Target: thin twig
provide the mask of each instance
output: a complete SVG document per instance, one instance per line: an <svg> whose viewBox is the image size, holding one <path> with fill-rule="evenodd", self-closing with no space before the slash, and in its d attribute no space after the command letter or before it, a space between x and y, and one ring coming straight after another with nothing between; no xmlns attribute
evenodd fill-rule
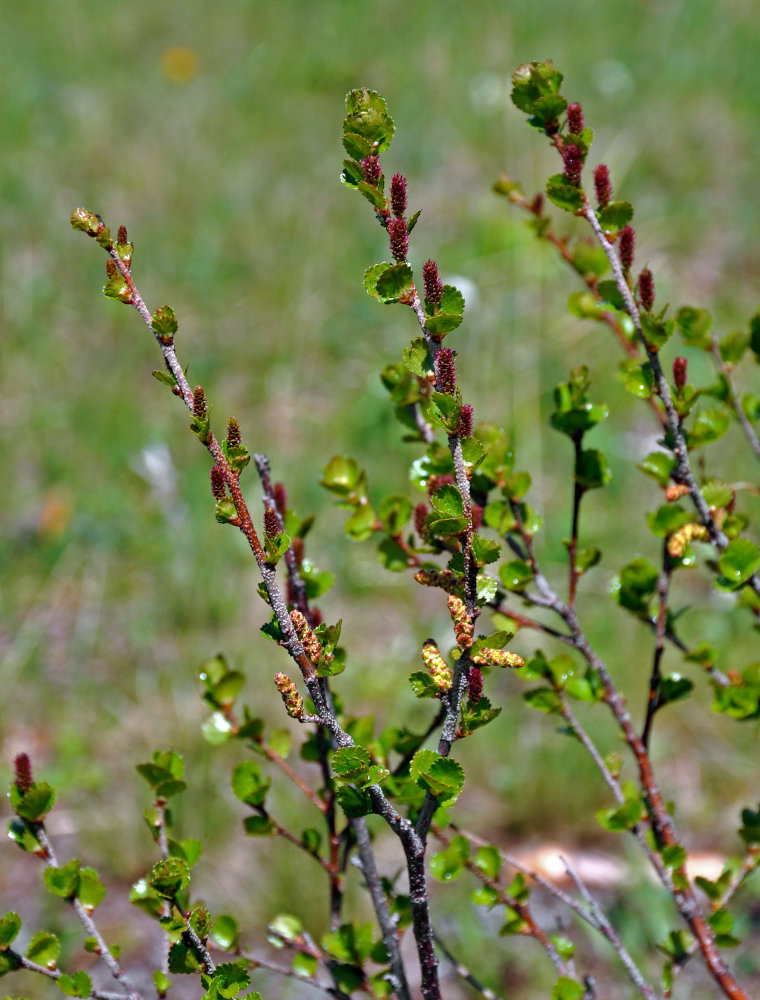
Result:
<svg viewBox="0 0 760 1000"><path fill-rule="evenodd" d="M96 940L97 944L96 952L108 968L113 978L126 989L129 1000L141 1000L141 996L134 987L128 975L115 959L92 918L78 898L74 897L71 901L71 905L88 934ZM35 835L44 851L44 861L47 867L59 867L56 856L44 824L35 824Z"/></svg>
<svg viewBox="0 0 760 1000"><path fill-rule="evenodd" d="M566 858L561 856L561 860L572 880L585 900L599 930L608 940L619 957L632 981L647 1000L656 1000L657 995L653 988L647 984L644 978L597 901L587 888L574 867Z"/></svg>
<svg viewBox="0 0 760 1000"><path fill-rule="evenodd" d="M664 650L664 645L667 621L667 605L672 573L672 564L667 545L667 539L663 544L662 565L657 584L658 602L658 612L655 630L655 644L645 718L641 737L643 745L648 748L652 724L656 713L662 705L660 693L661 675L660 666Z"/></svg>
<svg viewBox="0 0 760 1000"><path fill-rule="evenodd" d="M712 334L710 350L718 370L724 379L729 391L726 401L734 411L750 446L756 457L760 460L760 440L741 403L737 396L730 370L723 360L720 351L718 339Z"/></svg>
<svg viewBox="0 0 760 1000"><path fill-rule="evenodd" d="M487 1000L500 1000L500 998L491 990L483 985L470 970L458 961L447 947L439 935L436 932L435 937L436 946L443 954L451 964L457 975L475 989L475 991Z"/></svg>
<svg viewBox="0 0 760 1000"><path fill-rule="evenodd" d="M11 948L7 948L4 952L18 962L19 966L29 971L43 975L55 981L60 980L64 973L57 969L41 965L32 961ZM86 1000L126 1000L128 994L92 989ZM129 994L129 996L139 996L139 994Z"/></svg>

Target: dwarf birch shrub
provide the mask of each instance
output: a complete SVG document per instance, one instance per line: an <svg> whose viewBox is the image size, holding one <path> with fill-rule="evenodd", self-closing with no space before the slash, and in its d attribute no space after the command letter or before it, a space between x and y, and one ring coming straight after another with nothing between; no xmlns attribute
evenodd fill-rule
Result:
<svg viewBox="0 0 760 1000"><path fill-rule="evenodd" d="M505 987L464 966L456 933L438 926L436 882L471 879L473 906L490 912L506 968L520 939L531 938L536 979L525 995L543 995L547 966L552 1000L614 996L748 996L756 937L742 890L757 865L760 835L757 789L749 789L742 815L717 817L721 841L731 845L716 879L693 874L688 833L679 822L678 789L661 785L652 751L661 713L676 713L699 687L711 690L712 710L741 724L760 718L760 670L707 641L685 642L681 620L700 621L700 607L683 608L677 581L695 573L742 610L749 631L760 619L760 554L741 495L751 475L744 464L760 458L760 396L751 392L753 362L760 359L760 313L743 330L720 336L704 307L661 305L652 269L637 264L633 205L617 196L608 167L592 159L593 133L580 106L562 96L562 75L549 62L524 64L514 73L512 99L534 132L525 139L550 143L558 168L535 197L505 174L494 185L567 266L570 312L616 341L621 358L618 371L595 370L593 358L568 358L568 374L554 390L550 427L567 442L567 532L564 567L544 569L542 517L531 496L531 455L516 453L509 429L462 394L458 371L480 364L467 350L465 297L442 279L434 256L414 270L409 244L425 248L424 224L404 175L389 165L395 125L382 96L363 87L347 95L341 180L378 228L386 260L366 263L364 291L409 327L409 344L379 375L412 456L408 492L377 497L357 457L308 455L344 516L347 538L373 547L386 571L403 575L415 617L414 590L430 587L450 617L451 629L422 641L417 662L396 667L416 710L414 727L353 716L340 697L340 673L353 667L351 650L341 645L341 621L325 621L316 604L335 579L309 559L310 519L297 516L285 485L275 480L255 434L230 417L219 432L203 386L191 386L176 352L178 324L172 307L148 308L133 276L133 246L123 225L114 236L98 214L75 209L71 224L94 239L106 254L105 295L137 310L164 356L155 378L190 412L190 429L209 453L211 502L216 521L242 532L260 575L261 626L280 665L270 678L282 697L282 717L263 719L240 696L245 676L218 654L200 668L207 741L240 748L229 782L243 809L245 835L287 840L307 880L318 870L328 885L328 908L309 925L291 914L272 914L267 943L249 941L233 913L213 913L192 894L192 868L202 863L200 841L175 835L171 803L193 785L179 750L162 748L137 766L151 799L145 814L154 842L154 862L132 889L131 901L154 921L158 960L150 983L138 956L125 956L99 932L96 912L106 888L92 867L58 857L45 823L56 796L23 752L17 757L9 795L11 840L42 861L45 889L71 908L83 927L83 954L60 961L58 936L40 929L21 947L21 917L10 911L0 921L0 975L25 969L53 981L64 995L86 998L200 996L206 999L323 993L335 997L498 996ZM499 727L504 671L513 676L526 711L542 713L557 740L571 740L590 756L606 801L588 826L633 843L667 904L669 931L635 950L570 859L556 882L470 830L456 803L467 779L456 750L486 726ZM625 473L649 478L649 508L620 514L646 520L648 551L615 567L608 614L633 617L649 642L649 657L637 676L647 709L636 719L617 680L629 650L603 657L579 608L578 595L602 556L584 498L610 484L612 467L593 432L611 413L603 401L610 378L622 380L657 434L657 447ZM304 827L284 826L267 798L273 780L287 782L304 807ZM710 473L718 442L735 426L746 447L727 480ZM347 879L358 879L375 915L370 923L347 901ZM703 351L713 366L706 385L691 382L689 360ZM383 830L396 846L393 865L379 864L375 847ZM587 232L564 235L563 212L580 220ZM566 914L560 932L547 910L547 899ZM289 717L300 760L281 734ZM506 760L518 761L520 748L503 743ZM618 734L616 746L603 734L609 718ZM699 729L686 753L700 754Z"/></svg>

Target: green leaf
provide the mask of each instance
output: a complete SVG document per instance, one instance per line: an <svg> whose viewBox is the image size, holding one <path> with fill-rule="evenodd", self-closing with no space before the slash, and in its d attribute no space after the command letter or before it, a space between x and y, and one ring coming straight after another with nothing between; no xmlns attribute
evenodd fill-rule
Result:
<svg viewBox="0 0 760 1000"><path fill-rule="evenodd" d="M664 488L668 485L671 475L677 464L674 456L665 452L659 451L649 453L637 467L644 473L657 481L660 486Z"/></svg>
<svg viewBox="0 0 760 1000"><path fill-rule="evenodd" d="M232 724L222 712L218 711L212 714L201 726L201 731L205 740L212 745L221 745L226 742L231 738L233 728Z"/></svg>
<svg viewBox="0 0 760 1000"><path fill-rule="evenodd" d="M579 240L572 249L572 256L573 264L582 275L600 277L609 270L609 261L602 247L587 240ZM593 308L597 312L596 300L591 296L594 304Z"/></svg>
<svg viewBox="0 0 760 1000"><path fill-rule="evenodd" d="M444 850L433 855L430 860L430 873L438 881L447 882L456 879L462 872L469 857L469 842L465 836L455 836Z"/></svg>
<svg viewBox="0 0 760 1000"><path fill-rule="evenodd" d="M84 867L79 872L79 880L77 892L77 898L87 913L91 914L106 896L106 888L100 879L97 872L92 867Z"/></svg>
<svg viewBox="0 0 760 1000"><path fill-rule="evenodd" d="M64 995L75 997L86 998L90 996L92 991L92 983L90 977L83 971L79 970L70 975L63 973L57 981L58 987Z"/></svg>
<svg viewBox="0 0 760 1000"><path fill-rule="evenodd" d="M382 211L387 210L387 200L385 196L379 188L365 180L359 180L356 184L356 188L375 209Z"/></svg>
<svg viewBox="0 0 760 1000"><path fill-rule="evenodd" d="M439 312L445 314L452 316L462 316L465 308L465 299L461 292L454 285L444 284L442 295L439 305Z"/></svg>
<svg viewBox="0 0 760 1000"><path fill-rule="evenodd" d="M410 557L401 545L392 538L385 538L378 545L378 557L383 566L390 571L395 572L403 572L410 564Z"/></svg>
<svg viewBox="0 0 760 1000"><path fill-rule="evenodd" d="M271 783L271 777L264 776L260 765L252 761L244 761L237 764L233 771L231 782L233 792L238 799L248 805L254 807L263 805Z"/></svg>
<svg viewBox="0 0 760 1000"><path fill-rule="evenodd" d="M719 439L730 429L730 417L725 410L713 408L701 410L696 416L692 427L686 434L688 446L692 449L711 443Z"/></svg>
<svg viewBox="0 0 760 1000"><path fill-rule="evenodd" d="M494 880L498 879L502 863L502 859L500 853L496 847L490 845L486 845L479 848L474 859L474 863L477 868L484 872L487 877Z"/></svg>
<svg viewBox="0 0 760 1000"><path fill-rule="evenodd" d="M564 174L554 174L548 180L546 186L546 194L550 201L561 209L574 213L581 211L583 207L583 193L581 188L567 182Z"/></svg>
<svg viewBox="0 0 760 1000"><path fill-rule="evenodd" d="M640 821L645 812L645 808L642 802L638 791L632 782L626 782L624 788L625 801L619 806L609 809L602 809L597 812L597 819L602 827L611 832L619 832L631 829Z"/></svg>
<svg viewBox="0 0 760 1000"><path fill-rule="evenodd" d="M0 951L5 951L16 938L22 925L22 920L18 914L10 910L0 918Z"/></svg>
<svg viewBox="0 0 760 1000"><path fill-rule="evenodd" d="M557 714L561 713L561 701L557 692L549 688L536 688L523 693L523 698L530 707L548 714Z"/></svg>
<svg viewBox="0 0 760 1000"><path fill-rule="evenodd" d="M125 304L130 304L132 300L132 294L126 281L119 271L117 273L107 278L103 288L103 293L105 297L115 300L120 301Z"/></svg>
<svg viewBox="0 0 760 1000"><path fill-rule="evenodd" d="M673 503L660 506L656 511L647 514L647 522L650 529L655 536L664 538L676 531L681 527L693 521L693 515L678 504Z"/></svg>
<svg viewBox="0 0 760 1000"><path fill-rule="evenodd" d="M502 490L502 494L509 499L519 500L527 494L532 484L532 478L529 472L525 471L520 471L507 475L504 479Z"/></svg>
<svg viewBox="0 0 760 1000"><path fill-rule="evenodd" d="M597 449L582 450L578 455L575 466L575 479L579 486L585 490L603 487L608 484L612 477L611 469L604 453Z"/></svg>
<svg viewBox="0 0 760 1000"><path fill-rule="evenodd" d="M576 980L566 976L562 976L557 980L552 989L551 994L551 1000L581 1000L586 994L586 990L585 986Z"/></svg>
<svg viewBox="0 0 760 1000"><path fill-rule="evenodd" d="M623 384L626 390L633 395L639 398L650 398L655 392L655 381L653 372L650 364L647 362L643 364L625 368L622 377Z"/></svg>
<svg viewBox="0 0 760 1000"><path fill-rule="evenodd" d="M169 857L158 862L153 866L148 880L151 888L158 894L167 898L172 898L188 886L190 879L190 873L187 863L181 859Z"/></svg>
<svg viewBox="0 0 760 1000"><path fill-rule="evenodd" d="M674 320L664 320L659 316L646 311L640 311L641 328L645 340L650 349L657 351L665 344L672 334L676 325Z"/></svg>
<svg viewBox="0 0 760 1000"><path fill-rule="evenodd" d="M26 958L49 969L55 969L61 948L60 942L56 935L45 931L40 931L33 936L26 950Z"/></svg>
<svg viewBox="0 0 760 1000"><path fill-rule="evenodd" d="M612 202L597 211L597 218L602 228L608 233L615 234L632 220L634 212L633 207L628 201L619 201L617 202Z"/></svg>
<svg viewBox="0 0 760 1000"><path fill-rule="evenodd" d="M750 344L750 333L745 331L737 330L729 333L722 338L719 343L719 347L721 358L726 364L733 365L740 361Z"/></svg>
<svg viewBox="0 0 760 1000"><path fill-rule="evenodd" d="M176 974L197 974L201 969L201 961L195 953L194 949L186 945L182 941L178 941L173 944L169 950L168 963L169 972Z"/></svg>
<svg viewBox="0 0 760 1000"><path fill-rule="evenodd" d="M677 673L672 673L661 678L659 684L658 690L660 703L664 705L685 698L690 694L694 687L693 682Z"/></svg>
<svg viewBox="0 0 760 1000"><path fill-rule="evenodd" d="M615 279L607 279L598 283L597 288L597 292L602 297L601 308L609 307L608 306L623 312L627 311L625 302Z"/></svg>
<svg viewBox="0 0 760 1000"><path fill-rule="evenodd" d="M394 132L394 122L387 110L386 101L375 91L362 88L351 90L346 97L347 116L343 124L344 135L346 133L359 136L375 147L375 152L380 153L387 149L392 140Z"/></svg>
<svg viewBox="0 0 760 1000"><path fill-rule="evenodd" d="M315 956L298 953L293 957L292 964L292 971L298 977L310 979L314 978L316 974L318 966L318 961Z"/></svg>
<svg viewBox="0 0 760 1000"><path fill-rule="evenodd" d="M412 512L412 504L406 496L393 494L384 498L379 505L377 515L384 531L391 535L398 535L409 520Z"/></svg>
<svg viewBox="0 0 760 1000"><path fill-rule="evenodd" d="M427 343L424 338L420 337L412 341L410 346L403 349L403 361L405 366L411 373L420 377L426 377L429 373L434 371L433 361Z"/></svg>
<svg viewBox="0 0 760 1000"><path fill-rule="evenodd" d="M544 96L558 94L563 75L553 67L551 60L541 62L535 61L523 64L512 74L512 85L511 98L514 104L521 110L532 115L537 101Z"/></svg>
<svg viewBox="0 0 760 1000"><path fill-rule="evenodd" d="M417 698L437 698L441 694L441 690L430 675L425 671L415 671L409 677L409 682L413 692Z"/></svg>
<svg viewBox="0 0 760 1000"><path fill-rule="evenodd" d="M730 542L720 555L718 565L721 573L735 587L741 586L755 573L760 566L760 548L747 538L737 538Z"/></svg>
<svg viewBox="0 0 760 1000"><path fill-rule="evenodd" d="M462 767L454 760L450 758L444 758L428 748L417 752L410 763L410 773L413 779L438 799L439 806L450 806L455 802L464 784L465 776Z"/></svg>
<svg viewBox="0 0 760 1000"><path fill-rule="evenodd" d="M154 985L160 1000L166 996L172 985L172 981L161 970L155 970L152 976Z"/></svg>
<svg viewBox="0 0 760 1000"><path fill-rule="evenodd" d="M8 973L17 969L21 966L21 959L15 953L8 951L0 951L0 977L1 977ZM6 998L6 1000L11 1000L11 998Z"/></svg>
<svg viewBox="0 0 760 1000"><path fill-rule="evenodd" d="M44 870L43 878L46 886L52 894L66 899L73 898L77 893L80 874L80 865L78 860L74 859L60 867L49 866Z"/></svg>
<svg viewBox="0 0 760 1000"><path fill-rule="evenodd" d="M679 309L675 318L676 324L682 337L687 344L706 350L710 349L711 343L710 332L713 322L711 314L705 309L685 306Z"/></svg>
<svg viewBox="0 0 760 1000"><path fill-rule="evenodd" d="M239 937L239 929L236 920L230 915L223 914L215 917L212 927L210 935L213 941L220 947L226 950L231 950L236 947Z"/></svg>
<svg viewBox="0 0 760 1000"><path fill-rule="evenodd" d="M623 567L619 576L613 579L611 586L611 591L614 598L622 607L639 615L648 615L649 601L656 588L659 575L657 567L647 560L642 558L637 558Z"/></svg>
<svg viewBox="0 0 760 1000"><path fill-rule="evenodd" d="M443 427L448 435L456 433L459 427L461 418L461 400L458 393L456 397L445 393L433 391L430 396L430 414L432 419Z"/></svg>
<svg viewBox="0 0 760 1000"><path fill-rule="evenodd" d="M464 506L462 495L457 487L452 484L445 484L432 494L430 498L431 504L436 512L445 517L449 517L458 518L463 516Z"/></svg>
<svg viewBox="0 0 760 1000"><path fill-rule="evenodd" d="M277 831L272 821L267 817L259 815L252 815L243 818L243 827L246 834L250 836L271 836Z"/></svg>
<svg viewBox="0 0 760 1000"><path fill-rule="evenodd" d="M411 268L406 262L387 266L377 279L374 288L375 293L381 302L388 303L397 301L399 297L410 290L413 282L413 273Z"/></svg>
<svg viewBox="0 0 760 1000"><path fill-rule="evenodd" d="M372 151L372 144L362 136L356 133L349 132L345 132L342 140L344 148L348 155L355 161L360 161L366 158Z"/></svg>
<svg viewBox="0 0 760 1000"><path fill-rule="evenodd" d="M501 551L501 547L498 543L494 541L475 534L472 540L472 552L477 566L480 567L495 562L499 558Z"/></svg>
<svg viewBox="0 0 760 1000"><path fill-rule="evenodd" d="M300 575L306 586L306 596L311 600L317 599L329 590L335 582L335 575L328 571L321 571L308 559L304 559L300 567Z"/></svg>
<svg viewBox="0 0 760 1000"><path fill-rule="evenodd" d="M499 577L505 588L511 592L520 592L526 588L533 578L533 571L529 564L523 560L517 559L503 564L499 567Z"/></svg>
<svg viewBox="0 0 760 1000"><path fill-rule="evenodd" d="M355 788L351 786L342 786L337 789L336 796L339 804L348 818L357 818L362 816L369 815L372 811L372 804L370 796L366 790Z"/></svg>
<svg viewBox="0 0 760 1000"><path fill-rule="evenodd" d="M47 783L32 782L28 789L21 791L15 782L10 785L9 796L11 809L23 820L31 822L41 822L53 806L55 799L55 790Z"/></svg>
<svg viewBox="0 0 760 1000"><path fill-rule="evenodd" d="M171 306L166 305L157 309L152 318L152 330L161 337L168 337L170 340L178 330L178 325L175 314Z"/></svg>
<svg viewBox="0 0 760 1000"><path fill-rule="evenodd" d="M758 807L758 811L754 812L747 808L743 809L741 814L742 822L742 826L739 830L739 834L748 845L760 844L760 807Z"/></svg>
<svg viewBox="0 0 760 1000"><path fill-rule="evenodd" d="M353 458L341 456L334 456L322 470L322 476L321 485L342 499L354 494L363 495L365 484L364 472Z"/></svg>
<svg viewBox="0 0 760 1000"><path fill-rule="evenodd" d="M344 525L345 534L354 541L363 541L369 538L373 534L376 529L376 516L374 510L370 504L366 502L357 505L353 513L346 521Z"/></svg>

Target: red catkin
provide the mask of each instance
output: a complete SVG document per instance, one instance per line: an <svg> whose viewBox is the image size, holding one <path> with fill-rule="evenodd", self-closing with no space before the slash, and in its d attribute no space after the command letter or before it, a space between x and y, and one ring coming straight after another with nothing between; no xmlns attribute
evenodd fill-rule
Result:
<svg viewBox="0 0 760 1000"><path fill-rule="evenodd" d="M611 199L612 190L608 167L604 164L599 164L594 171L594 182L597 201L600 208L607 206Z"/></svg>

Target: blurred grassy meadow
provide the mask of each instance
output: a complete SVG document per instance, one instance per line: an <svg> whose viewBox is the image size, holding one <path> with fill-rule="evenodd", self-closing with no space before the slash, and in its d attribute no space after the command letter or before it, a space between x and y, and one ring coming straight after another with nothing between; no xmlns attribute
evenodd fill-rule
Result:
<svg viewBox="0 0 760 1000"><path fill-rule="evenodd" d="M596 133L591 162L609 163L616 191L636 205L638 266L648 262L657 277L658 303L709 305L720 333L744 325L757 306L760 269L760 23L753 3L413 2L4 4L0 50L5 78L0 119L1 451L6 483L0 523L0 744L8 772L12 755L30 751L41 776L59 786L59 805L50 820L63 855L77 855L127 885L152 863L152 846L139 816L148 801L133 766L168 744L185 754L190 788L181 812L182 835L207 838L207 857L198 869L197 892L259 928L284 906L308 914L301 871L286 846L244 838L227 779L239 748L211 748L200 737L199 662L221 650L249 678L243 697L261 713L284 717L270 678L285 662L261 635L255 568L238 534L213 522L207 455L187 429L181 407L150 375L160 355L135 313L101 297L103 252L69 227L69 212L79 204L98 212L135 242L134 278L151 309L168 301L179 318L178 356L211 398L217 427L236 414L250 450L265 451L300 514L317 513L310 558L339 577L321 605L328 621L342 617L351 667L336 683L355 715L371 712L422 728L405 676L417 667L418 649L427 635L448 636L448 614L437 597L376 563L373 547L343 540L343 515L317 485L321 468L334 453L356 455L366 467L375 497L406 490L411 448L403 443L377 375L415 333L404 311L381 308L361 288L364 268L386 257L384 238L365 201L338 184L343 94L364 83L385 95L398 130L383 167L408 176L411 209L423 209L412 241L412 264L434 256L446 278L456 276L468 299L465 325L455 336L464 399L476 399L476 419L492 419L514 429L518 468L530 468L531 501L547 517L538 552L560 586L564 579L562 538L568 533L571 463L568 444L547 426L552 389L572 363L590 364L597 398L605 398L614 415L594 433L613 463L614 483L586 499L586 541L605 551L583 583L580 611L639 718L645 701L651 638L625 619L607 595L613 573L638 553L659 560L642 513L660 503L657 487L625 470L657 437L647 407L623 392L616 379L618 349L602 328L571 318L564 307L576 285L515 210L490 192L494 178L507 169L530 192L558 168L545 143L509 102L510 74L521 61L549 57L566 74L565 94L581 102ZM590 763L522 700L511 678L494 678L502 718L460 750L470 777L461 813L470 825L505 844L564 838L620 851L591 812L609 803ZM693 847L737 851L738 808L757 802L757 732L710 713L710 690L691 668L669 651L666 669L691 669L697 697L658 716L654 749L667 795L676 798ZM755 657L754 636L700 574L676 579L678 602L707 608L682 629L685 638L708 637L726 651L720 667L742 666ZM32 919L60 920L56 909L26 895L40 873L9 842L0 853L0 895ZM708 473L758 481L738 429L707 454ZM520 993L519 961L509 940L483 958L483 976ZM455 943L473 954L482 926L475 921ZM443 913L462 905L456 888L441 890ZM288 788L277 800L283 816L298 815ZM268 996L297 996L289 986L272 985ZM758 514L758 502L744 493L741 504ZM250 496L258 496L254 472L247 473Z"/></svg>

